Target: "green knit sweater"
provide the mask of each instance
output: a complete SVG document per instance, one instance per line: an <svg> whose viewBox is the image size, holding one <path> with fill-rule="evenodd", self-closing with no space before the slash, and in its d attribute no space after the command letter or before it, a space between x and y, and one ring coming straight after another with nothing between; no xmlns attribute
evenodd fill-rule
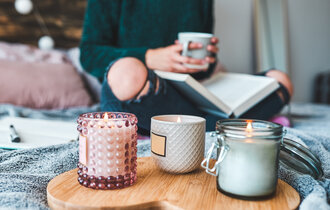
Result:
<svg viewBox="0 0 330 210"><path fill-rule="evenodd" d="M81 52L80 60L83 68L101 80L109 64L116 59L123 57L136 57L145 63L145 54L148 49L162 47L173 44L177 37L178 32L203 32L212 33L213 27L213 0L88 0L87 10L85 16L83 33L80 46ZM202 72L196 77L204 77Z"/></svg>

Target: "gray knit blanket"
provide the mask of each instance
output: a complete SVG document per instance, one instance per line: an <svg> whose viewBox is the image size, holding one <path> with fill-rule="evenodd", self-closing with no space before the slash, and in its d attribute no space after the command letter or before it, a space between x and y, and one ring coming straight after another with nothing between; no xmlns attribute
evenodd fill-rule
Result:
<svg viewBox="0 0 330 210"><path fill-rule="evenodd" d="M0 208L21 209L48 209L46 193L46 188L49 181L57 175L64 172L75 168L78 160L78 146L77 142L48 147L32 149L7 151L9 150L0 150ZM309 148L321 160L324 175L320 180L316 180L308 175L303 175L280 165L279 178L288 183L299 192L302 201L300 205L300 210L310 209L314 210L319 209L329 210L330 195L330 106L326 106L309 104L293 104L292 109L294 128L287 128L289 138L305 143ZM89 108L74 108L66 110L54 110L48 111L44 110L35 110L9 105L0 105L0 117L7 116L15 116L46 119L59 119L69 121L75 121L78 115L83 112L96 111L100 108L97 105ZM150 140L140 140L138 143L138 157L150 156ZM206 143L206 151L212 142L211 138L207 136Z"/></svg>

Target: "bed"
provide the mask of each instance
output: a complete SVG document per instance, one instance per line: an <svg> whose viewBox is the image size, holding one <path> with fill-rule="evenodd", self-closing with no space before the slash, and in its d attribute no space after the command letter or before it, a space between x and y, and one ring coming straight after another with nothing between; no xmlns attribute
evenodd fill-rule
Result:
<svg viewBox="0 0 330 210"><path fill-rule="evenodd" d="M0 208L39 209L47 209L46 190L47 183L56 175L75 168L78 160L78 142L72 142L65 144L41 148L18 150L0 150ZM63 48L78 47L84 9L86 4L86 0L79 0L69 1L60 0L56 1L36 1L41 13L44 17L52 35L54 35L56 44L62 50L56 50L52 56L41 56L48 64L54 62L63 63L72 65L81 77L83 82L87 86L86 90L90 97L97 96L85 102L84 106L65 106L60 104L56 107L41 106L34 104L29 108L23 103L10 104L0 103L0 118L8 116L70 121L74 122L81 113L99 110L99 96L100 86L97 80L82 72L78 61L79 53L78 48L72 48L64 51ZM306 145L321 160L324 174L320 180L316 180L308 175L302 175L285 167L280 166L279 178L287 182L297 190L302 198L301 209L329 209L330 193L330 106L326 105L306 104L292 104L292 112L293 128L287 128L287 136ZM1 16L0 41L23 42L29 44L36 44L36 38L42 35L33 16L21 16L13 11L12 0L5 0L0 3ZM150 156L150 139L138 140L138 157ZM0 59L8 60L8 54L2 54L0 49ZM206 151L210 145L211 138L207 136L206 145ZM31 30L24 30L23 24ZM23 52L20 47L25 48L19 44L19 52ZM61 11L56 14L48 11ZM35 52L36 48L27 47ZM21 56L17 57L26 59L26 55ZM43 59L37 62L46 62ZM8 47L8 43L2 43ZM28 49L26 53L32 53Z"/></svg>

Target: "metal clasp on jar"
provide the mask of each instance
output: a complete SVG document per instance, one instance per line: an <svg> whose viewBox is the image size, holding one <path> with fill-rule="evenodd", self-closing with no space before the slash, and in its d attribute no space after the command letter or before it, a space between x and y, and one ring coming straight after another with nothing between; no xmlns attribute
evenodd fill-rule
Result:
<svg viewBox="0 0 330 210"><path fill-rule="evenodd" d="M202 161L201 166L205 169L208 174L215 176L217 176L219 172L219 168L218 165L222 162L230 148L229 147L225 142L224 135L222 134L217 134L216 132L212 132L211 135L211 137L216 137L216 139L212 144L207 153L206 158ZM219 155L216 162L213 167L214 168L210 168L209 163L210 165L210 160L214 149L220 149ZM221 144L219 143L220 141L221 143Z"/></svg>

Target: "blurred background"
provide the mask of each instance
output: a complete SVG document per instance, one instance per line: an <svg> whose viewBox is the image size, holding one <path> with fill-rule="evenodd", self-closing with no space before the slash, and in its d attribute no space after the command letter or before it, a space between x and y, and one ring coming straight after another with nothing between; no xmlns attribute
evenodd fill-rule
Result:
<svg viewBox="0 0 330 210"><path fill-rule="evenodd" d="M317 88L315 82L317 75L330 69L330 1L328 0L263 0L215 0L215 17L216 19L215 32L220 38L220 53L219 57L228 70L235 72L242 72L251 73L258 69L258 61L266 52L260 52L258 59L257 44L267 37L274 40L273 48L284 44L279 40L286 40L286 50L277 50L273 49L275 56L286 55L288 68L286 69L293 81L295 89L294 102L312 102L317 97L315 92ZM275 30L271 33L264 33L264 37L260 36L258 37L256 32L258 27L257 22L266 19L268 13L268 27ZM323 93L327 95L327 100L329 103L329 93L326 89L330 87L330 80L324 82L322 78L321 81L328 84L321 88ZM273 66L267 66L270 68L281 68L284 64L282 59ZM263 10L263 14L256 17L256 5ZM327 74L323 77L327 80ZM285 38L278 38L285 36Z"/></svg>
<svg viewBox="0 0 330 210"><path fill-rule="evenodd" d="M325 95L325 103L330 100L329 91L330 87L327 73L320 77L320 73L329 72L330 66L330 0L324 0L239 0L214 0L215 33L220 39L220 48L219 59L229 72L253 73L271 68L278 68L290 74L295 88L294 102L323 102L317 99L317 94ZM47 48L54 48L65 49L78 47L82 29L82 25L86 0L17 0L0 0L0 41L12 43L23 43L30 44ZM42 36L47 36L52 39L45 39L40 43ZM26 1L33 2L32 8ZM17 1L21 3L15 5Z"/></svg>

